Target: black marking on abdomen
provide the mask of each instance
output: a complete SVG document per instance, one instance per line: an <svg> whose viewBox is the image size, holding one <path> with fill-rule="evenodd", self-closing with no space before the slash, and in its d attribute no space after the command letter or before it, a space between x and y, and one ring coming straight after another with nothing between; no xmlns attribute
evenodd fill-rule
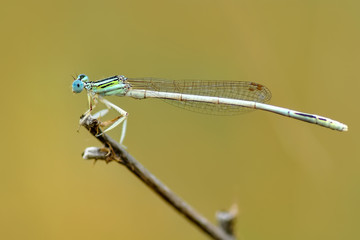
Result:
<svg viewBox="0 0 360 240"><path fill-rule="evenodd" d="M308 114L302 113L296 113L294 114L299 115L305 117L314 118L318 118L316 116Z"/></svg>

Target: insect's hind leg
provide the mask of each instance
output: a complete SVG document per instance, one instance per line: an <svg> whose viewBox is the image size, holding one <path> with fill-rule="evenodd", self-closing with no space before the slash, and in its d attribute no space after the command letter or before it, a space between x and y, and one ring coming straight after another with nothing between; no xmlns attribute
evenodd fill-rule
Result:
<svg viewBox="0 0 360 240"><path fill-rule="evenodd" d="M106 106L110 109L112 108L120 114L121 115L112 120L102 123L103 126L110 125L110 126L106 128L103 132L104 133L109 131L113 129L120 124L123 123L122 132L120 139L120 143L122 146L122 143L125 137L126 131L127 121L128 113L119 107L107 100L102 98L99 98L99 102L100 101Z"/></svg>

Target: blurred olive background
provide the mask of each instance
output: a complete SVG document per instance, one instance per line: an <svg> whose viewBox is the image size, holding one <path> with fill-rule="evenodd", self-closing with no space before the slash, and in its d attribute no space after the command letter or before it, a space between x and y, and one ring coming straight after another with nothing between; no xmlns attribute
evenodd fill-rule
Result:
<svg viewBox="0 0 360 240"><path fill-rule="evenodd" d="M214 222L216 211L237 203L240 211L236 227L236 235L242 239L359 239L360 164L359 143L359 123L360 3L355 0L337 1L333 0L215 1L204 0L180 1L3 1L0 11L1 28L2 144L2 162L0 170L0 239L209 239L161 200L126 169L114 163L108 164L82 160L81 153L87 146L101 146L83 127L77 132L79 116L87 110L86 93L76 95L71 92L72 77L85 72L93 81L120 73L129 77L154 77L176 79L240 80L259 82L270 88L273 95L271 104L330 117L349 125L349 132L343 133L261 111L230 117L204 115L182 110L157 100L138 100L113 97L108 98L129 112L128 131L124 144L128 147L128 151L174 191L210 220ZM119 140L120 127L109 134Z"/></svg>

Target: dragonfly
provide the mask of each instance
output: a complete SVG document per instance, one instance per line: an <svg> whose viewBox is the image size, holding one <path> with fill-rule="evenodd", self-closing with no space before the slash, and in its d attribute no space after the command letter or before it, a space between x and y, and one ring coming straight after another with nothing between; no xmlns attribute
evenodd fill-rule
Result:
<svg viewBox="0 0 360 240"><path fill-rule="evenodd" d="M334 130L341 131L348 131L347 125L329 118L313 114L306 113L272 105L267 104L271 97L271 93L269 89L263 85L257 83L246 81L222 81L200 80L174 80L155 78L128 78L122 75L118 75L96 81L90 81L87 75L81 73L72 84L72 91L75 93L80 93L85 89L88 97L89 109L84 113L84 117L90 115L98 102L102 103L108 108L92 116L95 117L101 117L105 115L109 109L113 109L120 114L118 117L108 122L105 126L106 127L101 134L110 131L123 122L122 133L120 139L120 144L122 144L125 137L128 114L126 111L104 98L108 96L131 97L137 99L157 98L179 107L196 112L220 115L232 115L257 109L263 110L306 122L311 123Z"/></svg>

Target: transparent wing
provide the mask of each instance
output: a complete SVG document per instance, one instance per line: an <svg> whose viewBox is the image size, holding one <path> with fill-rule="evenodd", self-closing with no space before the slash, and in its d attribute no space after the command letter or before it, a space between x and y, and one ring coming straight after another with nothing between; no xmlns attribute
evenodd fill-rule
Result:
<svg viewBox="0 0 360 240"><path fill-rule="evenodd" d="M131 85L133 89L148 90L163 92L169 92L187 94L205 96L210 96L226 98L246 100L264 103L269 101L271 97L271 91L263 85L252 82L240 81L222 81L200 80L173 80L150 78L129 78L128 81ZM239 106L219 104L185 101L180 101L165 99L163 100L170 104L192 111L203 113L219 115L233 115L254 110L252 109L246 108Z"/></svg>

